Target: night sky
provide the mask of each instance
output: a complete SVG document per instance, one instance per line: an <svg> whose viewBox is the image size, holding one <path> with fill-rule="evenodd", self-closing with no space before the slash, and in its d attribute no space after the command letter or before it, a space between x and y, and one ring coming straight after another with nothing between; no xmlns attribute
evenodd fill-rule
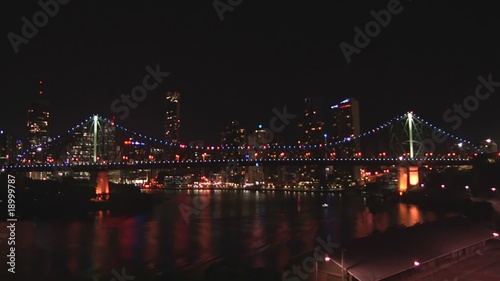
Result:
<svg viewBox="0 0 500 281"><path fill-rule="evenodd" d="M472 140L500 136L497 123L500 88L486 100L480 101L479 108L456 130L442 118L445 111L474 93L480 75L487 77L490 73L494 81L500 81L500 51L498 7L469 1L401 1L402 12L392 16L389 24L381 30L359 54L353 54L351 64L347 62L339 46L342 41L354 46L354 27L364 28L373 18L369 11L387 9L388 1L264 1L244 0L230 12L225 12L222 22L211 1L128 1L72 1L60 7L56 15L26 44L20 44L16 55L7 35L10 31L21 36L22 16L32 20L33 14L41 9L36 1L9 1L3 4L0 20L3 38L0 42L2 100L0 104L0 128L18 137L25 136L26 110L31 98L37 95L39 79L45 80L45 94L51 101L51 135L56 135L95 113L110 117L118 115L111 110L111 103L123 93L128 94L134 86L141 85L146 72L145 67L159 64L162 71L171 73L157 88L148 92L146 98L119 124L145 134L161 138L164 124L163 98L166 91L180 91L182 101L182 142L201 139L217 144L221 128L230 120L239 120L249 127L268 124L274 108L288 107L290 113L302 112L302 100L308 96L319 97L332 104L351 96L360 99L362 132L410 110L453 133Z"/></svg>

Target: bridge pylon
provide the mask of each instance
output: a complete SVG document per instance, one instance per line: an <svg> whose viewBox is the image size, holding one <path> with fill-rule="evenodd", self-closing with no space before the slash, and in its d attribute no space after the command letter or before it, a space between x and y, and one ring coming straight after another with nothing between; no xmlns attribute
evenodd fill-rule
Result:
<svg viewBox="0 0 500 281"><path fill-rule="evenodd" d="M403 166L405 165L398 167L398 190L400 194L401 195L407 191L410 188L418 186L420 183L419 167L417 166Z"/></svg>

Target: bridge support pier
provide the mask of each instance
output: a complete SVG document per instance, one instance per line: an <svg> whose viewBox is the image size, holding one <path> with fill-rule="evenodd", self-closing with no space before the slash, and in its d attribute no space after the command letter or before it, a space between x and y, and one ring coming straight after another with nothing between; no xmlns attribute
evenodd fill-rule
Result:
<svg viewBox="0 0 500 281"><path fill-rule="evenodd" d="M408 188L417 186L420 183L419 178L419 167L417 166L401 166L398 170L398 190L400 194L400 195L404 193L408 190Z"/></svg>
<svg viewBox="0 0 500 281"><path fill-rule="evenodd" d="M109 175L108 171L99 171L98 173L97 171L96 188L96 194L99 195L105 194L109 194Z"/></svg>

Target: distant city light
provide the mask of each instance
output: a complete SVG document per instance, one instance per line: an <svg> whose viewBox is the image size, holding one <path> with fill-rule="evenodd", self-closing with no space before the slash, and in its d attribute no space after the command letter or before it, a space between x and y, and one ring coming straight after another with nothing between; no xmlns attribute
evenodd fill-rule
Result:
<svg viewBox="0 0 500 281"><path fill-rule="evenodd" d="M458 147L462 148L463 146L463 144L462 143L458 143Z"/></svg>
<svg viewBox="0 0 500 281"><path fill-rule="evenodd" d="M441 188L445 188L445 185L443 184L442 183Z"/></svg>
<svg viewBox="0 0 500 281"><path fill-rule="evenodd" d="M465 186L465 189L469 189L469 186Z"/></svg>
<svg viewBox="0 0 500 281"><path fill-rule="evenodd" d="M492 191L496 191L496 188L494 187L491 188Z"/></svg>
<svg viewBox="0 0 500 281"><path fill-rule="evenodd" d="M487 144L488 143L491 143L491 139L486 139Z"/></svg>
<svg viewBox="0 0 500 281"><path fill-rule="evenodd" d="M259 129L263 129L261 128L264 126L260 125L258 127Z"/></svg>

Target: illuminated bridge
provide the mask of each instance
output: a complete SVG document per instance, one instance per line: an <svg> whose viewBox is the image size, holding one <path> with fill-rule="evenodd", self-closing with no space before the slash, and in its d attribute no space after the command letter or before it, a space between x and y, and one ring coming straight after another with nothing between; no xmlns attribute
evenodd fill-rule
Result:
<svg viewBox="0 0 500 281"><path fill-rule="evenodd" d="M278 165L282 166L295 165L371 166L392 165L416 166L427 165L470 165L479 152L478 147L469 141L445 132L410 111L358 136L349 137L338 141L311 145L286 145L269 143L256 145L222 146L197 146L164 141L135 132L117 124L112 120L96 115L90 117L67 131L36 147L29 148L18 156L17 161L0 167L4 171L28 172L33 171L50 171L68 169L75 171L88 171L138 169L155 169L185 167L197 167L230 165L253 166ZM142 152L141 157L130 158L130 151L136 152L138 146Z"/></svg>

